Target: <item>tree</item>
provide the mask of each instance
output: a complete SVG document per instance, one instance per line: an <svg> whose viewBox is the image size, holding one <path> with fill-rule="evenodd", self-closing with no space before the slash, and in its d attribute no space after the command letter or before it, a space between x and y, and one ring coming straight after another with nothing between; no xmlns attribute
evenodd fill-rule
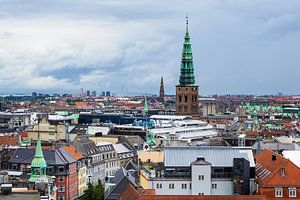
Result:
<svg viewBox="0 0 300 200"><path fill-rule="evenodd" d="M84 192L84 193L80 199L83 200L104 200L104 188L100 180L96 186L95 184L95 186L90 183L88 183L88 187Z"/></svg>

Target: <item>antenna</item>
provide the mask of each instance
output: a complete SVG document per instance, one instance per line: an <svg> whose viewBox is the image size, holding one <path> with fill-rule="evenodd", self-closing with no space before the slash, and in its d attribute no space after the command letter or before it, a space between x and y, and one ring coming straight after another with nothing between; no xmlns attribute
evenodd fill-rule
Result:
<svg viewBox="0 0 300 200"><path fill-rule="evenodd" d="M188 13L187 11L186 18L186 32L188 32L188 26L189 22L188 19Z"/></svg>

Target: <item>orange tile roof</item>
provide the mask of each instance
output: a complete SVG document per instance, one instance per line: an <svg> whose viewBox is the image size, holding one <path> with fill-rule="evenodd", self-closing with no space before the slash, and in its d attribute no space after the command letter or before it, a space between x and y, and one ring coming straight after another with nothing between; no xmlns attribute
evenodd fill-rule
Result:
<svg viewBox="0 0 300 200"><path fill-rule="evenodd" d="M71 154L72 157L77 160L83 159L83 155L77 151L75 147L71 145L66 145L68 146L63 147L64 150Z"/></svg>
<svg viewBox="0 0 300 200"><path fill-rule="evenodd" d="M16 146L17 144L17 137L14 135L0 135L0 145L7 145Z"/></svg>
<svg viewBox="0 0 300 200"><path fill-rule="evenodd" d="M125 190L124 190L119 199L120 200L267 200L267 197L262 195L157 195L155 194L155 190L139 190L135 189L130 183Z"/></svg>
<svg viewBox="0 0 300 200"><path fill-rule="evenodd" d="M289 160L278 154L268 149L266 149L261 152L255 156L256 162L256 171L257 181L260 186L260 187L267 186L273 187L278 186L300 186L300 182L297 180L300 180L300 168L299 168L293 163ZM284 174L283 176L280 171L282 167L284 170ZM272 160L272 156L276 156L276 160Z"/></svg>
<svg viewBox="0 0 300 200"><path fill-rule="evenodd" d="M144 197L144 195L140 197L139 200L267 200L267 198L266 196L258 195L145 195Z"/></svg>
<svg viewBox="0 0 300 200"><path fill-rule="evenodd" d="M75 102L75 105L78 107L86 107L87 106L86 102Z"/></svg>

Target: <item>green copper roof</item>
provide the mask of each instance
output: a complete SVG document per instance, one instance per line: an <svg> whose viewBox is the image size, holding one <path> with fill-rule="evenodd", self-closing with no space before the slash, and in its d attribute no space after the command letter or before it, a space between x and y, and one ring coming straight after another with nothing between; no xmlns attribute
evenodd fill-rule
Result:
<svg viewBox="0 0 300 200"><path fill-rule="evenodd" d="M40 137L40 133L38 132L37 142L36 147L35 154L34 158L31 163L31 175L28 181L28 182L35 183L40 181L47 182L48 182L48 180L46 174L47 163L46 162L43 155L41 143Z"/></svg>
<svg viewBox="0 0 300 200"><path fill-rule="evenodd" d="M185 40L183 46L182 57L181 66L180 70L181 70L179 83L181 84L179 85L194 85L195 83L194 71L193 60L192 51L188 29L188 20L187 18L186 25L186 29Z"/></svg>
<svg viewBox="0 0 300 200"><path fill-rule="evenodd" d="M36 145L35 156L33 160L32 161L31 165L32 169L33 167L38 168L46 168L47 166L46 162L44 158L42 150L40 137L40 133L38 132L37 144Z"/></svg>

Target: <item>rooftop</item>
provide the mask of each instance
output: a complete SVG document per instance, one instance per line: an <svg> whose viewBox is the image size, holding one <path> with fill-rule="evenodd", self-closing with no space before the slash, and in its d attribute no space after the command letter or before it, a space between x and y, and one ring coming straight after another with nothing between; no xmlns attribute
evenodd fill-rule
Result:
<svg viewBox="0 0 300 200"><path fill-rule="evenodd" d="M211 146L194 146L192 147L166 147L164 152L165 154L164 159L164 163L165 167L175 167L173 166L182 167L186 167L190 166L191 162L195 161L198 156L203 156L207 162L211 163L212 166L233 167L233 158L244 158L250 162L250 167L255 167L254 159L253 154L251 148L245 147L233 147Z"/></svg>

